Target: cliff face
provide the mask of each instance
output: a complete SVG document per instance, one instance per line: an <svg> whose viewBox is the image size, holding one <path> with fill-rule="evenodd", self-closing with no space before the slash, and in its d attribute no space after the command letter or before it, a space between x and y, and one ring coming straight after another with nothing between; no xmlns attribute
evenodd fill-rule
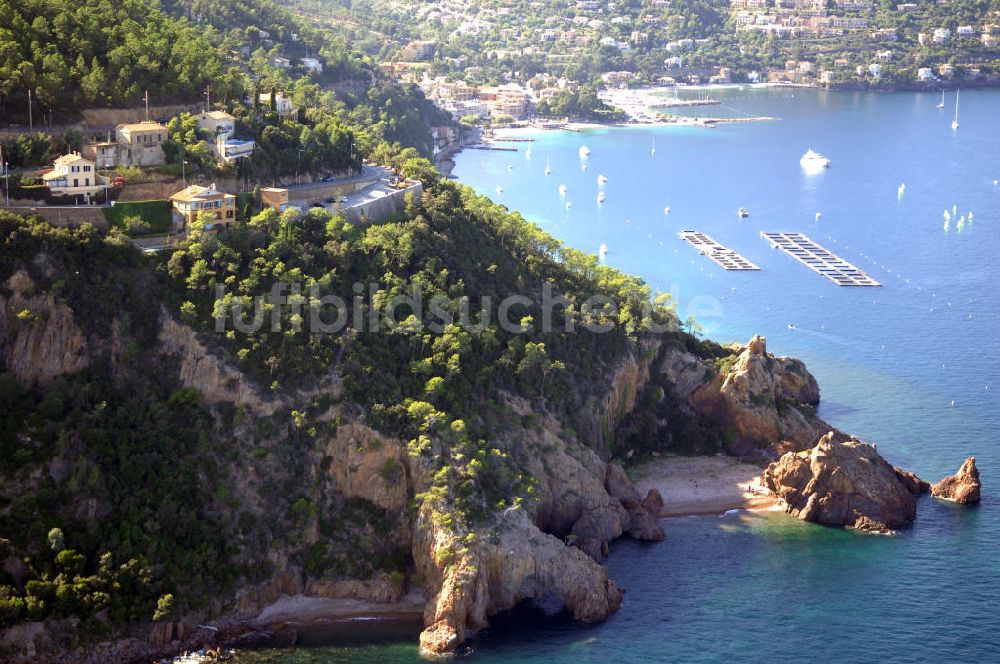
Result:
<svg viewBox="0 0 1000 664"><path fill-rule="evenodd" d="M0 345L0 352L5 367L25 386L45 387L55 378L78 371L87 366L90 360L86 352L87 343L84 334L75 322L72 310L64 304L57 303L52 295L33 293L35 285L27 274L21 270L9 278L6 285L11 294L6 297L0 294L0 340L8 340Z"/></svg>
<svg viewBox="0 0 1000 664"><path fill-rule="evenodd" d="M776 458L786 450L802 450L814 445L823 434L833 428L813 414L813 407L819 403L820 395L816 380L799 360L768 354L764 337L756 336L739 350L731 366L715 371L708 362L688 353L670 349L660 363L660 371L667 375L692 410L700 416L713 419L727 429L727 450L742 456Z"/></svg>

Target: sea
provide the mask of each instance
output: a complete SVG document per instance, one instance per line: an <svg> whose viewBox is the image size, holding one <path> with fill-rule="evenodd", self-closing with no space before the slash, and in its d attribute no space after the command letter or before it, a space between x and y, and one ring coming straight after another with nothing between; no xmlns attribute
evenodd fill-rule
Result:
<svg viewBox="0 0 1000 664"><path fill-rule="evenodd" d="M957 93L925 92L871 93L789 88L733 87L680 95L713 97L719 105L672 110L683 115L740 118L767 116L777 120L726 124L715 127L637 126L565 131L521 130L509 135L532 141L497 143L514 151L465 150L456 157L455 177L534 222L566 245L597 254L604 244L606 264L642 277L652 288L672 294L681 317L695 316L705 335L722 342L744 342L757 333L766 337L769 352L802 358L822 386L819 414L833 425L873 443L888 460L932 482L956 471L966 456L975 455L984 483L982 505L966 508L923 496L914 525L893 536L873 536L803 523L779 512L664 519L664 543L615 542L607 562L611 577L626 591L622 609L601 625L578 624L555 606L527 605L495 618L461 656L470 662L997 662L1000 653L1000 344L1000 90L961 90L958 130L952 130ZM299 648L238 653L242 663L416 662L419 625L367 623L338 623L307 633ZM770 245L761 232L799 232L870 274L882 287L840 287ZM760 271L726 272L678 237L682 230L700 231L759 265ZM804 170L799 159L810 148L831 159L828 169Z"/></svg>

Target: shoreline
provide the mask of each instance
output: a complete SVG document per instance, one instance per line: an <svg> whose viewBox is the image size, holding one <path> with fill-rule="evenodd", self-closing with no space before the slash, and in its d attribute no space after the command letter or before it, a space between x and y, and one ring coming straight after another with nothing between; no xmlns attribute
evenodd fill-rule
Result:
<svg viewBox="0 0 1000 664"><path fill-rule="evenodd" d="M335 598L313 597L300 594L290 596L285 595L263 609L250 623L262 628L278 624L310 624L324 622L340 622L384 620L389 621L407 621L422 618L427 600L419 590L414 589L395 602L383 603L346 598Z"/></svg>
<svg viewBox="0 0 1000 664"><path fill-rule="evenodd" d="M663 456L631 468L629 474L641 496L653 488L659 489L665 505L659 518L719 515L734 509L761 511L781 510L780 501L760 484L761 468L727 456Z"/></svg>

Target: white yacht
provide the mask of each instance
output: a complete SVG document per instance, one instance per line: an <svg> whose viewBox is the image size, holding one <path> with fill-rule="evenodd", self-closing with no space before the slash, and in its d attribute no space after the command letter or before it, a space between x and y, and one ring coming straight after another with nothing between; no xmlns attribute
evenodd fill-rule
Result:
<svg viewBox="0 0 1000 664"><path fill-rule="evenodd" d="M602 175L597 176L597 184L600 186L604 185L608 180L607 176Z"/></svg>
<svg viewBox="0 0 1000 664"><path fill-rule="evenodd" d="M597 199L597 203L600 204L606 199L606 193L602 191L598 193Z"/></svg>
<svg viewBox="0 0 1000 664"><path fill-rule="evenodd" d="M564 197L565 196L568 190L567 186L563 184L561 184L558 189L560 197Z"/></svg>
<svg viewBox="0 0 1000 664"><path fill-rule="evenodd" d="M956 90L956 96L955 113L954 118L951 124L951 128L956 131L959 127L959 102L960 90Z"/></svg>
<svg viewBox="0 0 1000 664"><path fill-rule="evenodd" d="M579 148L579 154L580 158L584 158L588 157L591 151L589 147L584 145Z"/></svg>
<svg viewBox="0 0 1000 664"><path fill-rule="evenodd" d="M599 248L599 256L601 259L605 259L604 258L608 252L608 248L606 244L602 243Z"/></svg>
<svg viewBox="0 0 1000 664"><path fill-rule="evenodd" d="M805 168L810 169L817 169L829 167L831 160L821 154L809 149L802 157L800 160L800 165Z"/></svg>

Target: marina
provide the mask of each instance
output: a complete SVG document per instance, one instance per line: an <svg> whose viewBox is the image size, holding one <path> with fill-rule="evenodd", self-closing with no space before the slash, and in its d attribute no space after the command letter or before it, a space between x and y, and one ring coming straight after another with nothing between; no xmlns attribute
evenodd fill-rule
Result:
<svg viewBox="0 0 1000 664"><path fill-rule="evenodd" d="M760 232L761 236L770 242L773 248L780 249L816 272L840 286L878 287L882 285L859 268L841 258L813 241L805 235L800 233Z"/></svg>
<svg viewBox="0 0 1000 664"><path fill-rule="evenodd" d="M680 231L679 236L697 249L699 253L707 257L725 270L734 271L746 271L761 270L758 266L738 253L720 244L706 234L690 230Z"/></svg>

